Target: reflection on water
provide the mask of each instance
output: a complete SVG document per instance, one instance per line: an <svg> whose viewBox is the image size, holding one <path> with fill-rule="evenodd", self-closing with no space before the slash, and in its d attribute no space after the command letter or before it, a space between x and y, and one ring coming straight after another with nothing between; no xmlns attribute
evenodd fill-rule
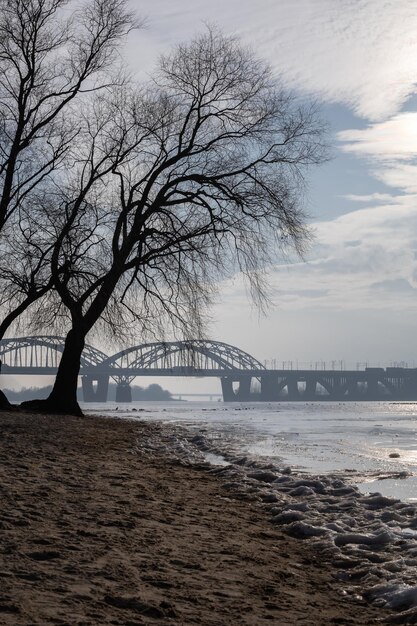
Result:
<svg viewBox="0 0 417 626"><path fill-rule="evenodd" d="M404 499L417 498L417 454L417 403L374 402L324 403L271 403L237 404L182 402L163 403L135 403L117 406L111 403L84 405L84 409L91 412L122 417L136 417L141 419L177 422L204 433L209 438L218 439L245 454L269 458L315 474L345 471L354 476L375 476L407 473L413 475L407 479L379 480L366 485L366 490L377 491Z"/></svg>
<svg viewBox="0 0 417 626"><path fill-rule="evenodd" d="M401 500L405 500L417 502L417 476L408 476L407 478L385 479L382 480L366 481L359 485L360 490L365 493L372 492L379 492L384 494L384 495L397 498Z"/></svg>

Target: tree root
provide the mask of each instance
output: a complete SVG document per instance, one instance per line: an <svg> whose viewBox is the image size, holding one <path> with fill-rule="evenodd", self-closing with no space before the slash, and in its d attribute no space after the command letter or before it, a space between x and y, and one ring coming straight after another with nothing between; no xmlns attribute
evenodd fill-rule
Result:
<svg viewBox="0 0 417 626"><path fill-rule="evenodd" d="M63 405L55 400L47 398L48 399L36 399L22 402L19 406L22 410L29 412L45 414L69 415L83 417L83 413L78 403L78 402Z"/></svg>
<svg viewBox="0 0 417 626"><path fill-rule="evenodd" d="M3 391L0 390L0 411L14 411L18 410L17 406L10 403Z"/></svg>

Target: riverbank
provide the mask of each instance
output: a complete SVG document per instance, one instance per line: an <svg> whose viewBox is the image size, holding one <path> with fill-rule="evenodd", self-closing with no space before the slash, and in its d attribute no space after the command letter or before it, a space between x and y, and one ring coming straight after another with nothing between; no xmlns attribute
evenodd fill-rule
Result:
<svg viewBox="0 0 417 626"><path fill-rule="evenodd" d="M335 579L335 571L310 542L297 540L270 523L260 499L233 488L231 481L197 460L193 466L168 454L152 441L161 441L161 425L119 419L56 417L4 413L0 415L0 484L1 494L0 527L2 535L0 558L0 622L6 626L55 625L59 626L170 624L230 625L299 624L322 626L332 624L371 625L388 614L367 604L358 597L345 597L343 583Z"/></svg>

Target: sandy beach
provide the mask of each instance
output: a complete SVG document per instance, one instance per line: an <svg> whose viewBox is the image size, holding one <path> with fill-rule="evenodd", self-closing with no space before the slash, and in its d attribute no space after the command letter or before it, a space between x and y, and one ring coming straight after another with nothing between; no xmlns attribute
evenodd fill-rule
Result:
<svg viewBox="0 0 417 626"><path fill-rule="evenodd" d="M6 626L53 625L63 626L164 624L235 625L291 624L320 625L338 624L367 625L380 623L389 613L366 604L362 599L343 596L343 585L335 579L334 570L309 542L294 539L271 524L260 500L224 488L224 479L204 464L186 465L149 447L138 450L137 441L150 441L160 426L143 422L91 417L50 417L4 412L0 417L0 488L1 492L0 623Z"/></svg>

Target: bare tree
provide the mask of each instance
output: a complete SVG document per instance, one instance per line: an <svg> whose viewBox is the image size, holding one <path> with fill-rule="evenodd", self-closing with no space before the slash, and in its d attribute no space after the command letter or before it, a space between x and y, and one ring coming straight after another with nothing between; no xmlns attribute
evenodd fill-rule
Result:
<svg viewBox="0 0 417 626"><path fill-rule="evenodd" d="M262 301L265 295L265 269L284 249L291 247L301 252L309 234L302 207L303 184L308 168L324 159L323 131L313 108L301 105L272 78L269 68L235 39L224 36L214 28L161 60L153 83L132 94L125 89L107 105L111 111L112 131L108 126L100 142L96 141L90 161L92 169L102 153L115 160L96 203L102 217L88 237L83 236L83 228L69 224L65 234L57 243L51 255L51 272L60 303L67 311L71 324L54 387L48 400L28 403L31 408L63 413L81 413L76 398L80 358L86 336L100 319L114 323L113 308L123 306L128 315L146 330L159 329L167 320L182 333L199 332L217 280L241 270L248 279L253 295ZM96 188L94 184L86 196L86 201ZM84 217L88 229L88 211Z"/></svg>
<svg viewBox="0 0 417 626"><path fill-rule="evenodd" d="M125 0L94 0L67 16L68 0L0 0L0 230L27 197L58 169L78 131L77 117L70 108L77 97L104 87L110 80L106 71L114 62L114 57L120 40L134 24L133 16L127 11Z"/></svg>
<svg viewBox="0 0 417 626"><path fill-rule="evenodd" d="M5 316L0 326L0 339L15 319L29 306L52 287L48 261L52 241L42 240L36 232L37 220L30 215L33 206L40 207L47 198L42 199L50 185L56 183L62 169L71 167L71 146L80 132L79 121L79 105L85 106L93 94L114 83L111 73L121 39L138 24L132 13L127 10L127 0L90 0L82 6L67 0L0 0L0 247L7 256L3 256L3 271L0 270ZM11 236L15 241L15 246L11 245Z"/></svg>

